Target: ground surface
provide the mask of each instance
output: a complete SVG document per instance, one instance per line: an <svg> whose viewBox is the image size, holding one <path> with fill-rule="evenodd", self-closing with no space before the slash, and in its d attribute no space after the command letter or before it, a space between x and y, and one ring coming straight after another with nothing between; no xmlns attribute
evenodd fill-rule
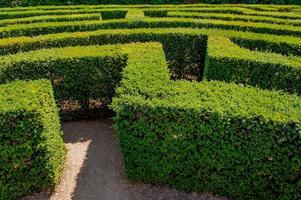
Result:
<svg viewBox="0 0 301 200"><path fill-rule="evenodd" d="M63 123L64 139L68 149L67 160L63 176L60 183L52 194L44 192L32 195L25 198L22 200L66 200L70 199L83 200L172 200L226 200L222 198L215 197L209 194L199 194L193 193L189 194L164 187L138 183L130 183L125 177L121 152L116 140L113 129L113 122L110 120L95 120L91 121L80 121Z"/></svg>

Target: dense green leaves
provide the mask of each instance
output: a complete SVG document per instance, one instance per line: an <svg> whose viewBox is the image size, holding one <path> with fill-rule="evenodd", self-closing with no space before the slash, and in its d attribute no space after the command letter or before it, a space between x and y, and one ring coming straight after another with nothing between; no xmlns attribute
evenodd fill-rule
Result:
<svg viewBox="0 0 301 200"><path fill-rule="evenodd" d="M235 44L229 39L226 38L210 37L208 41L207 58L206 57L205 77L209 80L217 80L247 84L260 87L267 89L274 89L283 90L292 93L296 93L301 95L301 58L296 56L284 56L284 55L267 52L262 52L252 51L248 49L242 48Z"/></svg>
<svg viewBox="0 0 301 200"><path fill-rule="evenodd" d="M268 4L272 3L279 4L300 4L299 0L42 0L38 1L34 0L18 0L14 1L8 0L2 0L0 4L0 7L9 6L25 6L48 5L59 5L82 4L170 4L197 3L211 3L215 4L218 3L248 3L252 4L257 3L264 3Z"/></svg>
<svg viewBox="0 0 301 200"><path fill-rule="evenodd" d="M61 109L62 119L96 116L91 111L99 111L113 101L111 107L116 113L116 129L124 156L127 176L132 179L168 185L182 190L211 192L235 199L300 199L300 167L301 95L300 74L301 32L300 28L301 10L299 6L251 5L199 5L136 5L130 6L102 5L52 6L0 8L0 83L4 84L20 79L24 80L49 79L53 87L56 103ZM46 173L41 175L28 159L34 160L32 153L44 130L45 124L51 124L53 130L59 130L56 121L41 113L54 113L54 107L43 104L52 94L49 83L30 82L23 92L25 82L12 83L7 86L0 86L3 90L0 97L0 119L0 146L7 149L0 152L0 159L4 160L4 168L0 168L0 185L0 195L7 197L12 190L16 196L54 184L58 176L57 170L64 154L59 139L48 140L52 150L48 155L54 158L51 164L53 170L44 171L43 164L37 169ZM6 171L17 184L13 185L2 170ZM126 44L135 42L158 42L162 43L144 43ZM283 90L300 95L291 94L275 90ZM20 181L24 173L27 181ZM25 170L16 173L15 168ZM204 73L207 80L202 80ZM9 158L15 166L10 165ZM224 82L235 82L239 85Z"/></svg>
<svg viewBox="0 0 301 200"><path fill-rule="evenodd" d="M37 190L45 189L55 185L58 181L62 167L63 162L65 158L65 148L61 136L61 129L56 106L54 101L52 89L49 81L43 80L38 81L28 82L19 81L4 85L0 85L0 145L1 149L0 154L0 199L15 199L30 192Z"/></svg>
<svg viewBox="0 0 301 200"><path fill-rule="evenodd" d="M101 11L100 14L101 12L101 17L103 20L112 19L120 19L125 18L126 15L128 11L127 10L121 11L123 10L116 10L112 11Z"/></svg>
<svg viewBox="0 0 301 200"><path fill-rule="evenodd" d="M133 59L123 73L124 79L113 102L112 107L116 113L115 126L124 157L127 177L134 180L165 184L187 191L199 191L210 192L231 197L235 199L296 199L300 197L298 178L298 171L301 161L299 155L300 150L301 110L301 100L298 96L272 91L264 91L259 89L220 82L205 82L171 81L166 79L166 65L162 62L162 66L154 65L162 59L158 56L153 60L149 60L147 55L143 57L149 62L140 61L138 65L131 65L138 59Z"/></svg>
<svg viewBox="0 0 301 200"><path fill-rule="evenodd" d="M68 34L69 33L34 37L36 38L13 38L0 40L0 48L1 46L0 54L16 53L22 51L28 51L48 47L62 47L66 46L89 45L97 44L99 45L120 43L141 42L157 41L162 43L165 51L166 57L169 63L169 67L172 71L173 78L183 78L198 79L201 75L202 70L205 57L205 50L208 36L200 34L204 32L200 31L197 33L189 33L189 30L156 30L138 29L136 30L114 30L114 34L110 31L106 30L91 32Z"/></svg>
<svg viewBox="0 0 301 200"><path fill-rule="evenodd" d="M114 20L92 20L86 21L64 22L49 22L29 24L19 24L6 27L0 27L0 38L4 38L22 36L35 36L43 34L83 31L90 31L102 29L109 29L126 28L130 29L135 28L188 28L186 27L195 28L206 28L228 30L246 31L258 33L265 33L279 35L287 35L301 37L301 32L300 27L288 25L271 24L252 22L246 22L242 23L238 21L229 21L209 19L178 18L167 18L143 18L139 20L124 19Z"/></svg>
<svg viewBox="0 0 301 200"><path fill-rule="evenodd" d="M44 78L50 79L54 88L55 99L62 109L62 114L67 115L63 118L75 117L83 112L87 113L90 107L89 100L99 100L105 105L109 103L115 92L115 88L120 81L122 68L126 65L127 58L125 54L115 54L112 46L105 48L94 46L88 47L76 47L49 49L31 52L27 53L23 53L2 57L0 71L0 83L6 83L17 79L30 80L34 80ZM70 104L79 104L76 106L70 106ZM115 51L117 53L118 47Z"/></svg>

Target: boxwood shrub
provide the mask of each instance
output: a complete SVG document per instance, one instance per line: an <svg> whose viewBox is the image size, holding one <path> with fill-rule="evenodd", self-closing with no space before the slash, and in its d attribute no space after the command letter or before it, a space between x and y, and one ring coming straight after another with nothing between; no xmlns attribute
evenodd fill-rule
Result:
<svg viewBox="0 0 301 200"><path fill-rule="evenodd" d="M169 17L185 18L189 18L208 19L215 19L229 21L235 21L256 22L261 22L275 24L291 25L296 26L300 26L301 22L297 20L291 20L273 17L265 16L257 16L240 14L229 14L225 13L209 12L187 12L183 11L181 12L177 11L175 12L167 12L169 13L165 15ZM215 9L218 10L220 9Z"/></svg>
<svg viewBox="0 0 301 200"><path fill-rule="evenodd" d="M136 6L131 7L98 5L94 6L48 7L1 9L0 36L0 85L20 79L24 80L49 79L53 87L56 102L61 109L62 119L90 116L90 110L96 106L106 107L115 95L111 108L116 112L116 129L124 157L127 175L129 179L167 185L187 191L203 191L228 196L234 199L300 199L300 167L301 98L296 95L290 95L281 91L267 91L246 85L300 94L300 58L301 46L298 8L294 6L265 6L239 5L239 7L202 5ZM44 187L18 187L17 196ZM203 19L172 18L170 11L183 14ZM175 80L180 78L201 80L205 63L205 81L200 83L193 81ZM148 43L124 44L131 42L149 42L156 41L163 44ZM210 14L223 13L223 17L217 19ZM112 20L98 20L97 15ZM80 13L87 16L81 18L75 17ZM241 83L240 85L212 80ZM88 45L118 44L102 46L88 46ZM17 81L21 86L27 83ZM124 18L129 8L129 15ZM32 92L37 91L31 86Z"/></svg>
<svg viewBox="0 0 301 200"><path fill-rule="evenodd" d="M143 11L145 16L152 17L167 17L168 11L166 10L145 10Z"/></svg>
<svg viewBox="0 0 301 200"><path fill-rule="evenodd" d="M100 19L100 17L98 13L94 14L94 13L90 14L77 14L65 15L51 16L45 15L47 16L38 16L22 18L13 19L9 19L1 20L0 23L0 27L16 24L27 24L39 22L54 22L71 21L96 20Z"/></svg>
<svg viewBox="0 0 301 200"><path fill-rule="evenodd" d="M53 186L57 183L60 176L63 163L66 151L61 135L61 128L58 116L58 111L54 101L52 88L50 82L45 80L27 82L19 81L3 85L0 85L0 145L1 149L0 154L0 199L16 199L21 196L34 191L46 189Z"/></svg>
<svg viewBox="0 0 301 200"><path fill-rule="evenodd" d="M149 52L143 49L144 57L129 57L128 65L123 72L123 79L111 106L116 113L115 122L115 127L124 157L125 166L127 177L133 180L168 185L186 191L197 191L212 192L216 194L225 195L234 199L298 199L301 195L299 188L300 184L299 173L301 162L299 154L300 150L301 113L301 98L297 96L274 91L267 91L255 88L215 81L207 82L171 81L168 77L167 65L164 61L164 55L160 55L160 49L150 48Z"/></svg>
<svg viewBox="0 0 301 200"><path fill-rule="evenodd" d="M128 11L126 10L122 11L124 10L114 10L110 11L101 11L100 14L101 12L101 17L103 20L112 19L120 19L125 18L126 15Z"/></svg>
<svg viewBox="0 0 301 200"><path fill-rule="evenodd" d="M217 37L210 37L208 40L208 45L206 62L205 67L205 78L209 80L219 80L223 81L247 84L260 87L266 89L272 89L283 90L292 93L296 93L301 95L301 59L297 56L284 56L280 54L265 52L252 51L248 49L242 48L232 42L230 39Z"/></svg>
<svg viewBox="0 0 301 200"><path fill-rule="evenodd" d="M93 115L98 113L94 113L95 109L91 109L91 100L98 101L105 105L109 103L115 92L115 88L120 81L122 68L126 65L127 59L126 54L117 54L118 47L114 50L114 46L109 46L105 48L94 46L84 46L82 47L71 47L41 50L25 53L21 53L7 56L2 58L0 66L0 83L6 83L17 79L28 80L34 80L44 78L50 79L54 89L55 99L62 109L62 114L64 119L74 118L77 116L82 116L84 112L88 116L88 112ZM98 114L106 114L101 112Z"/></svg>
<svg viewBox="0 0 301 200"><path fill-rule="evenodd" d="M170 70L171 68L173 78L201 79L206 54L207 40L207 36L224 36L229 38L240 46L252 49L256 48L261 51L269 51L279 53L286 55L299 55L301 52L301 41L298 37L272 35L247 32L242 32L226 30L210 29L202 29L180 28L172 29L162 28L160 29L115 29L113 33L111 30L100 30L89 32L82 32L66 33L43 35L35 37L19 37L0 39L0 55L3 55L35 50L43 48L58 47L85 45L97 45L120 43L156 41L162 43L168 63Z"/></svg>
<svg viewBox="0 0 301 200"><path fill-rule="evenodd" d="M188 4L195 3L209 3L216 4L221 3L219 4L230 3L243 3L256 4L254 3L269 4L273 3L276 4L300 4L299 0L42 0L38 1L34 0L13 0L15 1L7 0L2 0L0 4L0 7L11 6L25 6L48 5L59 5L82 4L177 4L190 3Z"/></svg>
<svg viewBox="0 0 301 200"><path fill-rule="evenodd" d="M130 58L136 58L135 63L139 63L144 58L143 51L139 54L136 49L145 48L155 48L151 45L143 45L143 43L134 43L134 44L95 46L87 46L45 49L24 53L15 54L2 57L0 66L0 83L4 84L18 79L25 80L34 80L44 78L51 80L53 86L55 99L58 105L61 109L61 114L63 121L80 117L106 114L106 105L110 103L116 88L120 83L124 67L129 68ZM97 109L99 113L95 113L91 101L96 101L101 103L103 110ZM156 55L152 58L150 59L156 59ZM168 70L166 76L169 77ZM165 57L163 56L165 64Z"/></svg>
<svg viewBox="0 0 301 200"><path fill-rule="evenodd" d="M122 29L145 28L206 28L226 30L247 31L249 32L260 33L301 37L301 32L300 28L296 26L250 22L229 21L209 19L172 18L142 18L138 20L125 19L111 20L99 20L101 21L93 20L86 21L64 22L48 22L29 24L18 24L5 27L0 27L0 38L4 38L22 36L34 36L53 33L84 31L90 31L102 29Z"/></svg>
<svg viewBox="0 0 301 200"><path fill-rule="evenodd" d="M107 30L102 30L94 32L74 33L74 35L70 35L71 33L41 36L34 38L13 38L0 40L0 55L5 55L11 53L30 51L43 48L85 45L92 45L99 44L97 45L139 42L149 42L151 41L162 42L166 56L173 78L200 79L204 65L205 55L207 43L207 36L200 34L189 34L189 31L163 30L135 29L137 30L124 30L114 30L114 33ZM33 57L36 53L32 53ZM19 58L19 55L14 56Z"/></svg>

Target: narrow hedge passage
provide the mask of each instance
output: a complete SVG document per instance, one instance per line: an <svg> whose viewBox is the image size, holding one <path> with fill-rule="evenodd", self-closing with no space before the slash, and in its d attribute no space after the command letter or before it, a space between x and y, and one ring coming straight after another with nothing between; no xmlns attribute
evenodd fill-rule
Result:
<svg viewBox="0 0 301 200"><path fill-rule="evenodd" d="M70 120L103 116L114 116L115 128L124 158L126 175L130 180L161 184L189 192L209 192L235 199L262 199L267 200L300 199L301 139L300 135L301 127L301 7L297 5L238 5L187 4L183 5L85 5L0 8L0 164L0 199L16 199L32 192L54 187L60 176L66 150L61 140L59 120Z"/></svg>

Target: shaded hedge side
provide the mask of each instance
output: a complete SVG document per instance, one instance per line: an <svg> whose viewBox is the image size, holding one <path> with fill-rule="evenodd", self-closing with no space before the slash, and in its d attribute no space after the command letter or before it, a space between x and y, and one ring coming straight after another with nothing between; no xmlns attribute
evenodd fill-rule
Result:
<svg viewBox="0 0 301 200"><path fill-rule="evenodd" d="M0 40L0 55L4 55L13 53L36 50L42 48L59 47L83 45L97 45L138 42L147 42L154 41L162 43L164 48L165 53L173 78L179 78L196 79L197 77L201 77L203 65L205 57L205 49L207 45L207 36L199 34L189 34L187 30L186 32L181 32L166 30L162 30L158 31L154 30L145 30L142 29L138 30L116 30L112 33L108 30L102 30L94 32L77 33L73 36L69 37L65 37L66 33L54 35L45 35L48 39L42 39L43 35L36 38L12 38L8 39L8 43L4 40ZM12 40L16 40L16 44L22 46L16 46L12 44ZM13 56L10 57L18 57L19 55ZM13 58L9 60L14 60Z"/></svg>
<svg viewBox="0 0 301 200"><path fill-rule="evenodd" d="M2 57L0 72L0 84L10 82L17 79L26 80L35 80L43 78L50 79L54 89L54 95L57 102L61 108L61 112L63 120L75 118L84 114L88 117L97 114L90 101L91 100L102 102L101 108L108 104L115 93L115 89L120 81L122 68L126 66L127 58L125 54L115 54L119 47L114 48L109 46L106 49L95 46L89 46L87 47L72 47L52 49L46 49L27 53L23 53Z"/></svg>

